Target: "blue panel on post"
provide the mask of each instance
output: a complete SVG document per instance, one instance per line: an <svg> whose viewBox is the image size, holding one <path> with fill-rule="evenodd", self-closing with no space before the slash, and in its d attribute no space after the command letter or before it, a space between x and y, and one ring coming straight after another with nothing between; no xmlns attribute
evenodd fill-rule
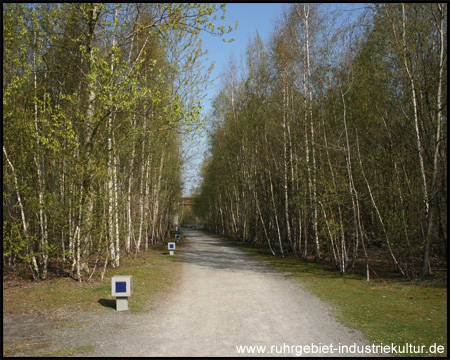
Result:
<svg viewBox="0 0 450 360"><path fill-rule="evenodd" d="M126 282L118 282L114 283L116 284L116 290L115 288L116 293L125 293L126 291Z"/></svg>

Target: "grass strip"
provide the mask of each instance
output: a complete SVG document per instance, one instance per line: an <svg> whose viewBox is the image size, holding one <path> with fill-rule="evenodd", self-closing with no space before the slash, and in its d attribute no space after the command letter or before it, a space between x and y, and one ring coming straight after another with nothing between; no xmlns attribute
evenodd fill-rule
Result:
<svg viewBox="0 0 450 360"><path fill-rule="evenodd" d="M94 347L90 345L85 346L71 347L60 349L58 350L53 352L35 355L38 357L83 357L93 351L94 351Z"/></svg>
<svg viewBox="0 0 450 360"><path fill-rule="evenodd" d="M103 314L115 310L115 298L111 296L111 278L115 275L133 275L133 291L129 301L129 313L139 314L151 311L153 306L163 301L165 292L175 285L179 277L182 264L178 256L170 256L167 243L151 246L149 251L136 254L122 255L120 268L107 268L102 282L100 278L100 269L95 273L91 282L78 282L70 278L55 278L40 282L26 281L21 281L3 288L3 312L10 314L22 314L48 318L58 321L61 327L84 327L84 322L67 317L67 313L80 312ZM36 356L79 356L94 350L90 345L84 347L72 347L60 349L53 352L43 353L48 346L40 342L18 340L11 344L6 345L3 351L3 356L15 356L19 354L24 354ZM184 241L179 241L176 245L177 250L182 250L185 245ZM113 327L120 329L124 324L117 324ZM175 236L171 233L170 241L175 241Z"/></svg>
<svg viewBox="0 0 450 360"><path fill-rule="evenodd" d="M304 261L297 257L288 257L282 258L274 256L264 249L258 249L222 236L213 235L238 247L246 253L255 257L295 282L301 283L305 288L333 307L335 311L336 318L345 324L362 332L370 344L397 345L398 352L405 344L408 348L410 344L418 349L424 349L423 353L391 354L397 356L422 356L427 357L432 356L447 357L447 286L445 282L438 285L420 285L401 280L385 279L378 279L367 282L364 277L357 274L347 274L343 276L329 264L318 264Z"/></svg>
<svg viewBox="0 0 450 360"><path fill-rule="evenodd" d="M100 269L94 275L91 282L78 282L70 278L55 278L50 280L38 282L25 282L17 286L4 289L3 294L3 311L9 313L33 314L44 317L50 313L57 314L60 310L81 311L102 311L115 309L115 299L111 295L111 278L115 275L133 275L133 292L130 298L130 312L135 313L146 312L150 310L149 303L156 297L175 283L181 264L174 256L169 256L166 243L150 247L149 251L136 254L122 255L121 264L118 268L108 268L105 273L103 281L100 281ZM183 241L177 244L177 250L183 247Z"/></svg>

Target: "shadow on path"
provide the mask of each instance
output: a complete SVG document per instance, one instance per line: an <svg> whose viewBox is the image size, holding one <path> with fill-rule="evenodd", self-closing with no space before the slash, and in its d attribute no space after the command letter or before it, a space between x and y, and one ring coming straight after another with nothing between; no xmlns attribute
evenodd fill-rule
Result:
<svg viewBox="0 0 450 360"><path fill-rule="evenodd" d="M183 255L176 260L184 262L192 263L198 266L225 271L253 273L261 274L266 273L275 273L268 266L252 258L234 246L226 243L221 240L210 236L199 231L188 229L181 229L186 238L187 245L183 250ZM192 246L194 241L197 246Z"/></svg>

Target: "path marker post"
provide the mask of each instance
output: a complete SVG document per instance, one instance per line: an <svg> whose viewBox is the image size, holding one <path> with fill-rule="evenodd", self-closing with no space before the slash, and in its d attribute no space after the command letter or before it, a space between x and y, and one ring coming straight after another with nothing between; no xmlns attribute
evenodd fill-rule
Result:
<svg viewBox="0 0 450 360"><path fill-rule="evenodd" d="M168 247L170 254L170 255L174 255L175 246L175 242L170 242L168 243Z"/></svg>
<svg viewBox="0 0 450 360"><path fill-rule="evenodd" d="M132 291L132 275L117 275L112 277L111 282L112 296L116 298L116 310L121 311L128 310L128 299L131 295Z"/></svg>

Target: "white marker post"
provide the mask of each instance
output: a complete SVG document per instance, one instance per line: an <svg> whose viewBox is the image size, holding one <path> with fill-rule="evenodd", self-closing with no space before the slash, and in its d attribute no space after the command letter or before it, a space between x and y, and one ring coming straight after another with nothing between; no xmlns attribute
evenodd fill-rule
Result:
<svg viewBox="0 0 450 360"><path fill-rule="evenodd" d="M128 276L113 276L111 280L112 296L116 298L116 310L121 311L128 310L128 297L130 297L132 292L132 276Z"/></svg>
<svg viewBox="0 0 450 360"><path fill-rule="evenodd" d="M169 242L168 244L168 248L170 252L170 255L174 255L174 251L172 250L175 250L175 242Z"/></svg>

